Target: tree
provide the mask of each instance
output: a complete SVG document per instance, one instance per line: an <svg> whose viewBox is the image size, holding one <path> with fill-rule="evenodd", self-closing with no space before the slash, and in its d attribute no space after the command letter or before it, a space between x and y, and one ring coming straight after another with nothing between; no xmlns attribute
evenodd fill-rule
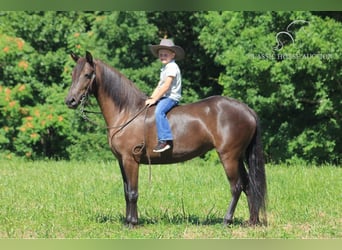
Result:
<svg viewBox="0 0 342 250"><path fill-rule="evenodd" d="M267 12L263 13L247 12L211 12L206 16L207 24L202 30L200 38L201 43L208 53L215 58L216 62L226 68L220 75L220 83L224 87L223 94L231 96L244 101L258 112L264 129L264 139L267 156L269 160L282 161L289 159L301 159L313 162L339 162L341 153L341 116L339 112L341 108L341 52L342 38L341 23L335 21L328 18L322 19L308 12Z"/></svg>
<svg viewBox="0 0 342 250"><path fill-rule="evenodd" d="M73 27L80 27L80 18L86 15L79 15L75 12L2 12L0 18L0 33L5 34L0 36L0 44L2 52L0 58L1 91L0 96L4 96L0 103L0 131L1 137L0 144L2 151L11 152L31 158L43 157L56 158L68 158L66 149L70 143L69 136L71 129L69 120L70 112L66 109L64 104L65 86L63 82L64 67L67 61L65 52L68 42L67 37L69 33L73 34Z"/></svg>
<svg viewBox="0 0 342 250"><path fill-rule="evenodd" d="M0 12L0 148L2 152L13 153L33 159L46 158L85 159L84 155L93 159L112 159L110 150L102 150L107 144L104 128L84 122L79 113L67 109L64 100L71 82L71 74L75 63L69 56L71 51L83 56L88 49L97 58L118 69L134 82L145 93L150 93L158 80L160 62L149 53L148 44L156 44L166 35L184 48L186 55L185 59L179 62L183 79L183 103L192 102L210 95L221 94L240 99L258 112L262 125L267 158L271 161L285 161L289 159L301 159L310 162L329 162L340 163L341 159L341 65L341 20L339 12L237 12L230 11L216 12L146 12L142 11L114 12L96 11L88 12L72 11L68 12L50 11L41 12L19 11L15 12ZM102 117L94 115L89 118L101 123ZM93 109L98 108L92 99Z"/></svg>

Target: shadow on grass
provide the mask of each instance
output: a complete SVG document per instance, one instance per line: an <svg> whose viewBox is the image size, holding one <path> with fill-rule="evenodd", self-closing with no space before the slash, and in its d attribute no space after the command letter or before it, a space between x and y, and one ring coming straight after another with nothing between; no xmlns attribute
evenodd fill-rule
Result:
<svg viewBox="0 0 342 250"><path fill-rule="evenodd" d="M200 225L219 225L219 224L223 225L223 218L215 216L209 216L205 218L201 218L197 215L191 214L186 215L180 214L176 214L172 215L165 213L160 216L154 217L146 215L142 215L139 219L139 226L161 224L168 224L179 225L183 224ZM125 216L117 214L116 215L110 214L103 214L99 213L95 215L95 221L98 223L118 223L119 221L123 224L125 224ZM247 222L240 218L235 218L232 224L226 226L234 226L245 226Z"/></svg>
<svg viewBox="0 0 342 250"><path fill-rule="evenodd" d="M203 218L199 217L198 215L192 214L185 215L181 214L167 215L164 214L163 216L156 218L142 216L139 220L139 224L142 225L160 224L158 223L167 224L174 224L174 225L178 224L205 225L223 225L223 218L221 217L214 216ZM238 218L233 221L234 222L230 225L233 226L240 226L244 225L244 221ZM124 219L122 216L122 221L124 221Z"/></svg>

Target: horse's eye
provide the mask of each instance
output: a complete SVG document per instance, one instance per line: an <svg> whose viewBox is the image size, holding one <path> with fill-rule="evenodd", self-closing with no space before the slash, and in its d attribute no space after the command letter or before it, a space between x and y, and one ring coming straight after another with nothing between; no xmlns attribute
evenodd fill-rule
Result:
<svg viewBox="0 0 342 250"><path fill-rule="evenodd" d="M84 75L87 79L91 79L91 74L86 74Z"/></svg>

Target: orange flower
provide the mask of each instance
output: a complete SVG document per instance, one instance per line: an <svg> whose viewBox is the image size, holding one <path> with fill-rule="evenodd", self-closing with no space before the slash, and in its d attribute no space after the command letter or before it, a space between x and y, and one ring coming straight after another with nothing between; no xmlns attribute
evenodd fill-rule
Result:
<svg viewBox="0 0 342 250"><path fill-rule="evenodd" d="M35 139L39 136L38 135L37 133L33 133L29 136L33 139Z"/></svg>
<svg viewBox="0 0 342 250"><path fill-rule="evenodd" d="M27 121L32 121L33 119L33 117L31 116L29 116L25 118Z"/></svg>
<svg viewBox="0 0 342 250"><path fill-rule="evenodd" d="M7 88L5 88L5 101L9 102L11 99L10 94L11 96L11 89Z"/></svg>
<svg viewBox="0 0 342 250"><path fill-rule="evenodd" d="M48 120L52 120L53 119L53 115L51 114L50 114L47 116Z"/></svg>
<svg viewBox="0 0 342 250"><path fill-rule="evenodd" d="M25 84L21 84L18 89L19 92L21 92L25 90L26 88Z"/></svg>
<svg viewBox="0 0 342 250"><path fill-rule="evenodd" d="M10 107L14 107L16 105L16 101L11 101L9 104Z"/></svg>
<svg viewBox="0 0 342 250"><path fill-rule="evenodd" d="M81 47L81 45L79 44L75 46L77 47L75 48L80 49Z"/></svg>
<svg viewBox="0 0 342 250"><path fill-rule="evenodd" d="M23 60L19 62L18 65L19 67L25 69L23 70L27 70L27 69L29 65L27 61Z"/></svg>
<svg viewBox="0 0 342 250"><path fill-rule="evenodd" d="M27 128L33 128L34 127L32 123L30 122L28 122L25 124Z"/></svg>
<svg viewBox="0 0 342 250"><path fill-rule="evenodd" d="M62 122L64 118L62 116L58 116L58 121L61 122Z"/></svg>
<svg viewBox="0 0 342 250"><path fill-rule="evenodd" d="M80 32L79 34L78 32L74 34L74 37L79 37L80 36Z"/></svg>
<svg viewBox="0 0 342 250"><path fill-rule="evenodd" d="M11 93L11 89L7 88L6 87L5 92L6 96L9 96Z"/></svg>
<svg viewBox="0 0 342 250"><path fill-rule="evenodd" d="M3 52L7 53L7 51L8 53L10 49L7 45L4 49L3 47Z"/></svg>
<svg viewBox="0 0 342 250"><path fill-rule="evenodd" d="M24 45L24 41L18 38L17 40L16 38L17 45L19 50L22 50Z"/></svg>

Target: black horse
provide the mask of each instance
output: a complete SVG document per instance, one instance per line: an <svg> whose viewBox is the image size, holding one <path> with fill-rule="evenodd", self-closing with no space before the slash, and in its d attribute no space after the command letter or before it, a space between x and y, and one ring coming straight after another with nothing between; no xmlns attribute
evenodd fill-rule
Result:
<svg viewBox="0 0 342 250"><path fill-rule="evenodd" d="M148 97L143 93L127 78L118 71L99 60L94 60L90 53L86 51L86 57L70 54L76 63L72 77L72 84L65 102L69 108L76 109L86 95L93 94L96 98L106 123L110 148L118 160L122 174L126 204L126 222L131 226L138 223L137 201L138 197L138 176L140 163L163 164L182 162L201 155L211 149L215 148L219 156L230 184L232 198L224 219L225 224L232 223L234 212L242 190L247 195L250 215L249 223L255 225L260 223L259 215L263 215L262 222L266 224L265 202L266 198L266 178L258 118L255 112L246 105L236 100L219 96L210 97L194 103L177 106L168 113L168 117L174 137L172 150L162 153L155 153L151 150L156 143L156 132L154 112L155 106L145 107L145 101Z"/></svg>

